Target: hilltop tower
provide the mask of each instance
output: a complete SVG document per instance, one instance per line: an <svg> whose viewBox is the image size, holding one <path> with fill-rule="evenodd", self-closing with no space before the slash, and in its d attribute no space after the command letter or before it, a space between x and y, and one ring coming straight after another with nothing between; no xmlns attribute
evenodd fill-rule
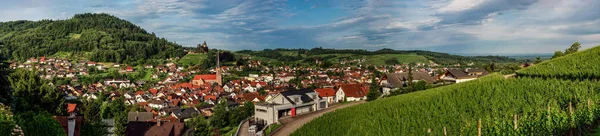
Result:
<svg viewBox="0 0 600 136"><path fill-rule="evenodd" d="M216 79L219 86L222 86L222 76L220 64L220 60L219 55L220 57L220 53L219 50L217 54L216 69Z"/></svg>
<svg viewBox="0 0 600 136"><path fill-rule="evenodd" d="M209 50L208 46L207 45L206 41L204 41L203 44L198 44L197 49L196 47L196 52L198 53L202 53L207 54Z"/></svg>

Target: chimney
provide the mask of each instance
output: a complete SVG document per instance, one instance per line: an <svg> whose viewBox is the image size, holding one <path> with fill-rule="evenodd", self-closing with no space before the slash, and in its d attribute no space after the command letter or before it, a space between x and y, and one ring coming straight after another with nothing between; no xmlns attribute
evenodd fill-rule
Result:
<svg viewBox="0 0 600 136"><path fill-rule="evenodd" d="M161 126L161 119L157 119L157 126Z"/></svg>

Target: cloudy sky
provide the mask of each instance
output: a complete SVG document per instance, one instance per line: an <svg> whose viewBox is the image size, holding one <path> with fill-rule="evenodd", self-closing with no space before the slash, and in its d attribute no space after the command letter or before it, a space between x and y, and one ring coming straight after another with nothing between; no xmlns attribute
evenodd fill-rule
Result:
<svg viewBox="0 0 600 136"><path fill-rule="evenodd" d="M130 21L157 35L186 46L193 46L206 40L210 47L230 50L276 48L311 48L315 47L334 48L351 48L373 50L384 48L401 49L414 49L438 51L452 53L479 53L498 54L521 53L550 53L557 50L563 50L576 41L580 41L585 49L600 44L600 0L244 0L69 0L27 0L3 1L0 7L0 21L54 19L67 19L75 14L87 12L100 13L108 13Z"/></svg>

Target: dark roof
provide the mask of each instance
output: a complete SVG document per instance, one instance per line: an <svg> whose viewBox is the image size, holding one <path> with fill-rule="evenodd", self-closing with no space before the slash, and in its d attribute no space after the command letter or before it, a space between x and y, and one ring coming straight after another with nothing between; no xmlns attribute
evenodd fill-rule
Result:
<svg viewBox="0 0 600 136"><path fill-rule="evenodd" d="M403 85L403 81L409 80L408 79L408 72L403 72L405 73L386 73L387 81L391 83L394 87L402 87ZM430 84L434 83L434 79L426 72L414 72L412 73L413 77L413 80L423 80Z"/></svg>
<svg viewBox="0 0 600 136"><path fill-rule="evenodd" d="M178 136L182 134L184 128L184 124L180 122L166 122L159 125L155 125L148 129L150 130L146 131L145 136Z"/></svg>
<svg viewBox="0 0 600 136"><path fill-rule="evenodd" d="M214 107L215 106L211 104L208 104L204 105L196 106L197 109L200 110Z"/></svg>
<svg viewBox="0 0 600 136"><path fill-rule="evenodd" d="M128 115L128 121L130 122L134 121L135 122L145 122L152 121L154 117L153 113L151 112L129 112Z"/></svg>
<svg viewBox="0 0 600 136"><path fill-rule="evenodd" d="M184 119L191 118L191 117L199 114L200 112L194 108L183 108L185 109L175 110L173 111L173 115L174 114L176 118L180 119Z"/></svg>
<svg viewBox="0 0 600 136"><path fill-rule="evenodd" d="M466 73L462 70L451 69L446 71L448 71L448 73L452 74L455 78L460 79L471 78L475 78L466 74L468 73Z"/></svg>
<svg viewBox="0 0 600 136"><path fill-rule="evenodd" d="M141 136L145 134L150 128L156 124L155 122L129 122L126 129L126 135L131 136Z"/></svg>
<svg viewBox="0 0 600 136"><path fill-rule="evenodd" d="M295 89L281 92L279 93L285 98L293 104L295 104L295 103L289 96L297 95L301 96L300 99L303 103L305 103L313 101L313 100L309 95L308 97L307 93L316 93L313 89L309 88L302 88L304 89L296 90Z"/></svg>

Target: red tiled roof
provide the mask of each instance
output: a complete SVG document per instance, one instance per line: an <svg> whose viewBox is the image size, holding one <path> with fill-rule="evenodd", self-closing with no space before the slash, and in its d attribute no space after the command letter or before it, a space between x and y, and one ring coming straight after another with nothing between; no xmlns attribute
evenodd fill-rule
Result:
<svg viewBox="0 0 600 136"><path fill-rule="evenodd" d="M335 96L335 90L331 88L324 88L322 89L315 89L315 90L319 95L321 97L328 97Z"/></svg>
<svg viewBox="0 0 600 136"><path fill-rule="evenodd" d="M193 79L194 80L202 80L200 79L207 80L216 80L216 75L214 74L209 74L205 75L195 75Z"/></svg>
<svg viewBox="0 0 600 136"><path fill-rule="evenodd" d="M74 112L77 105L78 104L75 104L69 103L67 108L68 112L69 113L70 113Z"/></svg>
<svg viewBox="0 0 600 136"><path fill-rule="evenodd" d="M156 95L158 91L157 89L151 89L148 91L154 95Z"/></svg>
<svg viewBox="0 0 600 136"><path fill-rule="evenodd" d="M341 87L347 97L362 97L366 96L367 92L362 86L361 84L343 84L345 85L341 85Z"/></svg>
<svg viewBox="0 0 600 136"><path fill-rule="evenodd" d="M203 97L205 98L204 99L205 101L210 99L211 100L216 100L217 97L214 95L207 95Z"/></svg>

